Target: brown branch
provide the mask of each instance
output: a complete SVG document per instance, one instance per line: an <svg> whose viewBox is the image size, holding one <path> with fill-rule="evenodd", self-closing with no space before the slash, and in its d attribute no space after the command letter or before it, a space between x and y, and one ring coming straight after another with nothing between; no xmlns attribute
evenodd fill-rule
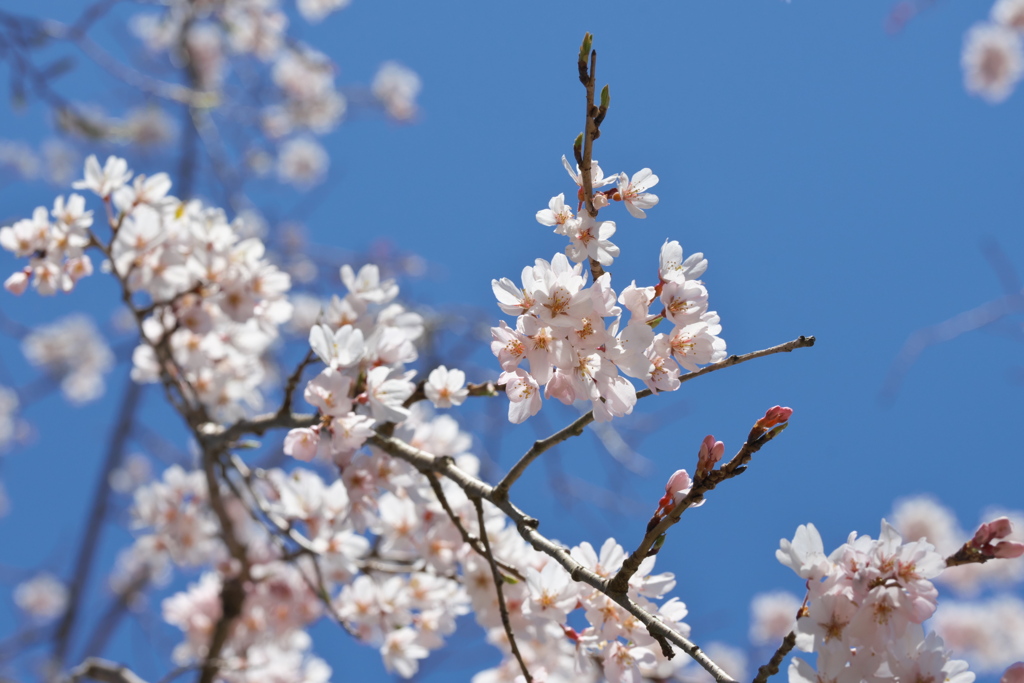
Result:
<svg viewBox="0 0 1024 683"><path fill-rule="evenodd" d="M508 609L503 592L503 586L504 580L500 572L490 544L485 525L485 520L482 502L480 498L473 498L473 502L476 508L479 528L484 551L483 557L488 561L495 584L501 618L504 629L512 652L518 662L527 683L532 683L533 679L520 653L510 621Z"/></svg>
<svg viewBox="0 0 1024 683"><path fill-rule="evenodd" d="M589 411L569 425L549 437L535 442L531 447L496 486L496 496L506 497L510 488L522 475L530 464L545 451L571 437L580 435L585 427L594 420L593 411ZM684 375L679 378L681 384L704 375L758 358L778 353L791 352L797 349L813 346L816 340L813 336L801 336L796 339L776 346L742 355L732 355L721 361L706 366L697 371ZM637 399L642 399L655 393L648 388L636 393Z"/></svg>
<svg viewBox="0 0 1024 683"><path fill-rule="evenodd" d="M766 683L769 677L778 673L782 662L784 659L794 647L796 642L796 635L795 631L791 631L784 639L767 664L759 667L757 676L753 679L753 683Z"/></svg>
<svg viewBox="0 0 1024 683"><path fill-rule="evenodd" d="M669 513L656 524L650 526L638 548L629 556L609 583L608 588L611 593L625 594L628 590L628 581L636 572L644 560L651 555L659 538L672 526L676 524L687 509L703 502L706 493L712 490L720 483L743 473L753 454L770 441L780 434L787 424L783 423L766 432L755 426L748 438L734 457L725 465L717 470L713 470L695 481L691 490Z"/></svg>
<svg viewBox="0 0 1024 683"><path fill-rule="evenodd" d="M435 456L397 439L379 434L369 438L368 443L414 466L422 473L436 472L452 480L471 498L487 500L503 511L515 525L521 537L537 551L545 553L565 569L573 580L586 583L606 595L640 621L661 645L665 656L671 658L674 654L671 645L676 646L694 659L720 683L735 683L734 679L709 658L697 645L636 604L626 594L609 593L607 586L607 580L578 562L567 548L552 541L537 531L539 521L525 513L507 499L496 496L494 488L457 467L451 456Z"/></svg>
<svg viewBox="0 0 1024 683"><path fill-rule="evenodd" d="M486 549L480 545L480 540L468 532L458 515L453 511L440 483L434 473L424 475L438 500L465 542L476 552L482 556L486 556ZM494 561L508 574L520 581L525 581L525 577L514 567L499 561L495 557Z"/></svg>

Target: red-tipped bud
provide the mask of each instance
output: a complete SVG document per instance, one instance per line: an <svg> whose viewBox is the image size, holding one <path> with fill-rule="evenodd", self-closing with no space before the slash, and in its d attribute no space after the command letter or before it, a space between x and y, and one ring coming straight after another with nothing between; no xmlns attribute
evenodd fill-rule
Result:
<svg viewBox="0 0 1024 683"><path fill-rule="evenodd" d="M776 405L768 410L763 418L757 421L757 426L764 430L768 430L778 425L788 421L793 413L793 409Z"/></svg>
<svg viewBox="0 0 1024 683"><path fill-rule="evenodd" d="M722 458L724 454L724 443L720 441L716 441L712 435L707 435L703 441L699 450L696 474L700 476L712 470L715 466Z"/></svg>
<svg viewBox="0 0 1024 683"><path fill-rule="evenodd" d="M1000 680L1000 683L1024 683L1024 662L1017 662L1009 667L1004 673Z"/></svg>

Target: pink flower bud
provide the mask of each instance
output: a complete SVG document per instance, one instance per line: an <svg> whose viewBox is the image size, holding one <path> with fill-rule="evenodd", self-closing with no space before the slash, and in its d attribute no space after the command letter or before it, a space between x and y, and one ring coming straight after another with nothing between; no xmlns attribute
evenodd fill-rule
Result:
<svg viewBox="0 0 1024 683"><path fill-rule="evenodd" d="M1010 559L1020 557L1024 554L1024 543L1020 543L1011 541L1004 541L995 545L992 552L992 557L1003 559ZM1024 677L1021 682L1024 683Z"/></svg>
<svg viewBox="0 0 1024 683"><path fill-rule="evenodd" d="M1024 662L1018 662L1008 667L1000 679L1000 683L1024 683Z"/></svg>
<svg viewBox="0 0 1024 683"><path fill-rule="evenodd" d="M724 452L724 443L720 441L716 441L712 435L707 435L703 441L699 449L697 470L698 476L711 470L722 459Z"/></svg>
<svg viewBox="0 0 1024 683"><path fill-rule="evenodd" d="M793 413L793 409L786 407L782 407L777 405L769 409L766 413L764 417L757 421L757 425L762 429L767 430L777 425L788 421Z"/></svg>
<svg viewBox="0 0 1024 683"><path fill-rule="evenodd" d="M980 547L989 543L995 539L1004 538L1012 532L1012 525L1010 521L1007 517L1001 517L981 525L976 532L971 542L976 547Z"/></svg>

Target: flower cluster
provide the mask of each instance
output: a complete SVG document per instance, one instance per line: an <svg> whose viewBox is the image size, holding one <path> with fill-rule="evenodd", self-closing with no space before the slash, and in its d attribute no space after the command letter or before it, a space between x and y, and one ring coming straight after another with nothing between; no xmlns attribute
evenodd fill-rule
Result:
<svg viewBox="0 0 1024 683"><path fill-rule="evenodd" d="M965 84L968 91L981 97L992 103L999 103L1008 97L1024 73L1024 43L1022 39L1024 32L1024 0L996 0L991 11L991 21L974 25L966 35L962 56Z"/></svg>
<svg viewBox="0 0 1024 683"><path fill-rule="evenodd" d="M405 368L419 357L414 342L423 334L423 317L394 301L399 291L394 280L381 280L378 267L367 263L357 273L348 265L341 267L341 277L349 292L344 298L335 296L323 316L323 321L310 329L309 345L326 367L306 387L304 394L307 401L318 409L321 421L312 427L291 430L285 440L285 453L308 462L319 453L324 460L345 464L372 433L374 425L389 422L399 424L409 417L411 411L405 404L417 388L411 380L417 372ZM433 371L426 392L438 406L458 404L465 398L464 373L442 367Z"/></svg>
<svg viewBox="0 0 1024 683"><path fill-rule="evenodd" d="M678 389L681 367L694 372L700 365L724 360L726 352L718 313L708 310L708 294L700 278L708 265L701 252L684 259L680 243L667 240L660 252L659 281L655 286L638 287L634 281L617 295L611 284L611 273L604 273L588 285L582 262L587 259L606 267L620 251L608 240L616 230L613 222L596 220L588 214L575 218L561 194L550 201L548 209L537 213L538 221L571 238L565 255L558 254L549 262L541 258L522 271L521 288L507 278L491 281L501 311L518 317L514 329L503 322L492 330L492 350L503 370L499 379L510 399L509 420L517 424L540 411L543 396L569 404L578 400L591 402L596 420L605 421L631 413L636 401L636 389L626 377L639 379L654 392ZM623 201L634 216L644 217L642 209L655 205L657 198L643 191L658 181L646 168L629 180L625 174L618 175L618 190L595 194L595 206L607 205L609 199ZM607 184L617 177L604 178L596 162L592 168L595 188ZM655 327L665 319L674 326L668 333L655 333ZM622 324L623 307L630 312L627 324ZM581 177L565 164L578 185ZM651 311L656 299L663 308ZM530 370L519 366L526 359Z"/></svg>
<svg viewBox="0 0 1024 683"><path fill-rule="evenodd" d="M776 558L807 581L809 606L802 611L796 627L798 649L817 654L816 669L802 659L794 658L789 668L790 683L814 683L822 680L845 681L883 681L944 680L953 683L971 683L974 678L965 661L951 659L940 638L932 632L926 636L921 624L935 612L937 591L931 581L945 569L945 559L925 540L903 543L896 529L883 520L878 540L852 533L847 542L826 557L820 536L813 525L800 526L792 542L783 539Z"/></svg>
<svg viewBox="0 0 1024 683"><path fill-rule="evenodd" d="M30 256L29 266L8 278L6 288L20 294L31 278L41 294L71 290L79 278L93 271L84 247L94 245L104 250L109 268L130 295L146 298L150 314L142 321L143 343L134 350L132 377L139 382L157 382L166 368L156 347L168 347L175 374L189 386L194 398L218 418L229 419L261 405L259 387L265 375L261 358L278 336L278 326L290 319L292 308L286 297L291 278L267 260L263 243L256 238L240 239L240 223L229 224L223 210L204 207L199 201L182 202L167 194L172 184L166 174L134 177L123 158L109 157L103 167L93 155L86 160L84 178L73 185L100 196L107 210L112 236L106 245L91 231L92 216L82 196L58 197L49 222L45 208L39 207L31 220L0 229L0 242L18 255ZM64 379L77 387L75 395L87 398L103 388L96 376L110 365L109 352L98 346L86 376L81 369ZM26 341L27 349L43 349L43 345ZM54 355L39 351L41 363ZM81 352L82 339L75 339L76 354Z"/></svg>

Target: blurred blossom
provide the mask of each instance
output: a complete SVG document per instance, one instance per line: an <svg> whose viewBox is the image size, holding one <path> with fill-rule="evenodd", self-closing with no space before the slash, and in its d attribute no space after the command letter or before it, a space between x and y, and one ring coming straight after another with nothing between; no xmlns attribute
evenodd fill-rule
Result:
<svg viewBox="0 0 1024 683"><path fill-rule="evenodd" d="M300 13L307 21L314 23L320 22L327 16L335 11L345 8L350 4L350 0L297 0L297 6Z"/></svg>
<svg viewBox="0 0 1024 683"><path fill-rule="evenodd" d="M1024 602L1012 595L1001 595L986 601L973 602L941 601L933 620L935 630L946 645L968 660L973 670L980 674L995 674L1024 657Z"/></svg>
<svg viewBox="0 0 1024 683"><path fill-rule="evenodd" d="M16 413L19 403L17 394L14 390L0 385L0 452L13 441L14 441L17 435L17 420Z"/></svg>
<svg viewBox="0 0 1024 683"><path fill-rule="evenodd" d="M111 472L109 478L109 486L118 493L131 493L140 486L149 482L152 478L152 467L148 458L141 454L135 453L125 458L121 466Z"/></svg>
<svg viewBox="0 0 1024 683"><path fill-rule="evenodd" d="M25 143L20 141L0 140L0 167L7 167L24 179L31 180L39 177L43 166L37 154Z"/></svg>
<svg viewBox="0 0 1024 683"><path fill-rule="evenodd" d="M776 645L795 627L797 615L802 605L801 599L793 594L783 591L756 594L751 603L751 617L750 640L755 645Z"/></svg>
<svg viewBox="0 0 1024 683"><path fill-rule="evenodd" d="M265 239L269 231L269 227L263 215L256 208L250 208L241 211L233 222L232 227L234 230L242 239L251 238Z"/></svg>
<svg viewBox="0 0 1024 683"><path fill-rule="evenodd" d="M740 681L747 679L747 658L743 651L738 648L719 642L710 642L704 650L707 655L735 680ZM689 660L692 664L684 673L684 680L695 683L714 683L714 679L709 673L694 662Z"/></svg>
<svg viewBox="0 0 1024 683"><path fill-rule="evenodd" d="M187 51L189 62L193 69L200 88L209 90L218 88L223 81L225 69L221 30L211 23L196 23L189 26L185 39L185 47Z"/></svg>
<svg viewBox="0 0 1024 683"><path fill-rule="evenodd" d="M416 112L415 100L421 89L421 81L418 75L410 69L394 61L388 61L381 65L372 83L372 92L393 118L400 120L408 120L414 116Z"/></svg>
<svg viewBox="0 0 1024 683"><path fill-rule="evenodd" d="M899 500L895 504L892 517L893 525L905 540L912 541L923 538L936 547L936 551L945 556L955 553L966 539L965 532L961 529L953 512L931 497L922 495Z"/></svg>
<svg viewBox="0 0 1024 683"><path fill-rule="evenodd" d="M290 140L284 143L281 147L278 159L277 172L278 176L282 182L286 182L302 189L306 189L320 182L325 174L329 164L329 157L321 145L311 138L305 137Z"/></svg>
<svg viewBox="0 0 1024 683"><path fill-rule="evenodd" d="M1018 31L1024 31L1024 0L997 0L993 6L991 14L993 20L998 23Z"/></svg>
<svg viewBox="0 0 1024 683"><path fill-rule="evenodd" d="M325 307L324 301L314 295L303 293L296 293L291 296L291 301L294 307L292 317L287 324L290 331L298 335L308 335L309 331L318 321Z"/></svg>
<svg viewBox="0 0 1024 683"><path fill-rule="evenodd" d="M153 105L134 109L129 112L123 124L124 130L123 139L127 143L144 147L160 146L168 143L174 138L175 124L165 110Z"/></svg>
<svg viewBox="0 0 1024 683"><path fill-rule="evenodd" d="M1024 53L1020 38L1014 30L998 24L977 24L967 32L961 61L964 70L965 86L969 92L980 96L993 104L1001 102L1009 96L1024 70Z"/></svg>
<svg viewBox="0 0 1024 683"><path fill-rule="evenodd" d="M20 609L30 616L42 620L52 619L63 613L67 600L67 590L63 583L50 574L43 573L36 576L18 585L14 592L14 601Z"/></svg>
<svg viewBox="0 0 1024 683"><path fill-rule="evenodd" d="M246 165L251 172L259 177L266 176L273 168L273 159L272 155L263 150L256 148L252 148L246 153L245 160Z"/></svg>
<svg viewBox="0 0 1024 683"><path fill-rule="evenodd" d="M73 146L58 138L52 138L45 141L42 146L42 154L45 166L45 173L49 182L56 185L70 185L72 181L76 179L81 165L81 154Z"/></svg>
<svg viewBox="0 0 1024 683"><path fill-rule="evenodd" d="M29 334L23 341L22 348L26 357L33 365L42 367L53 376L61 379L61 388L66 398L75 403L85 403L101 396L105 388L103 375L111 369L115 359L105 340L88 317L77 313Z"/></svg>

